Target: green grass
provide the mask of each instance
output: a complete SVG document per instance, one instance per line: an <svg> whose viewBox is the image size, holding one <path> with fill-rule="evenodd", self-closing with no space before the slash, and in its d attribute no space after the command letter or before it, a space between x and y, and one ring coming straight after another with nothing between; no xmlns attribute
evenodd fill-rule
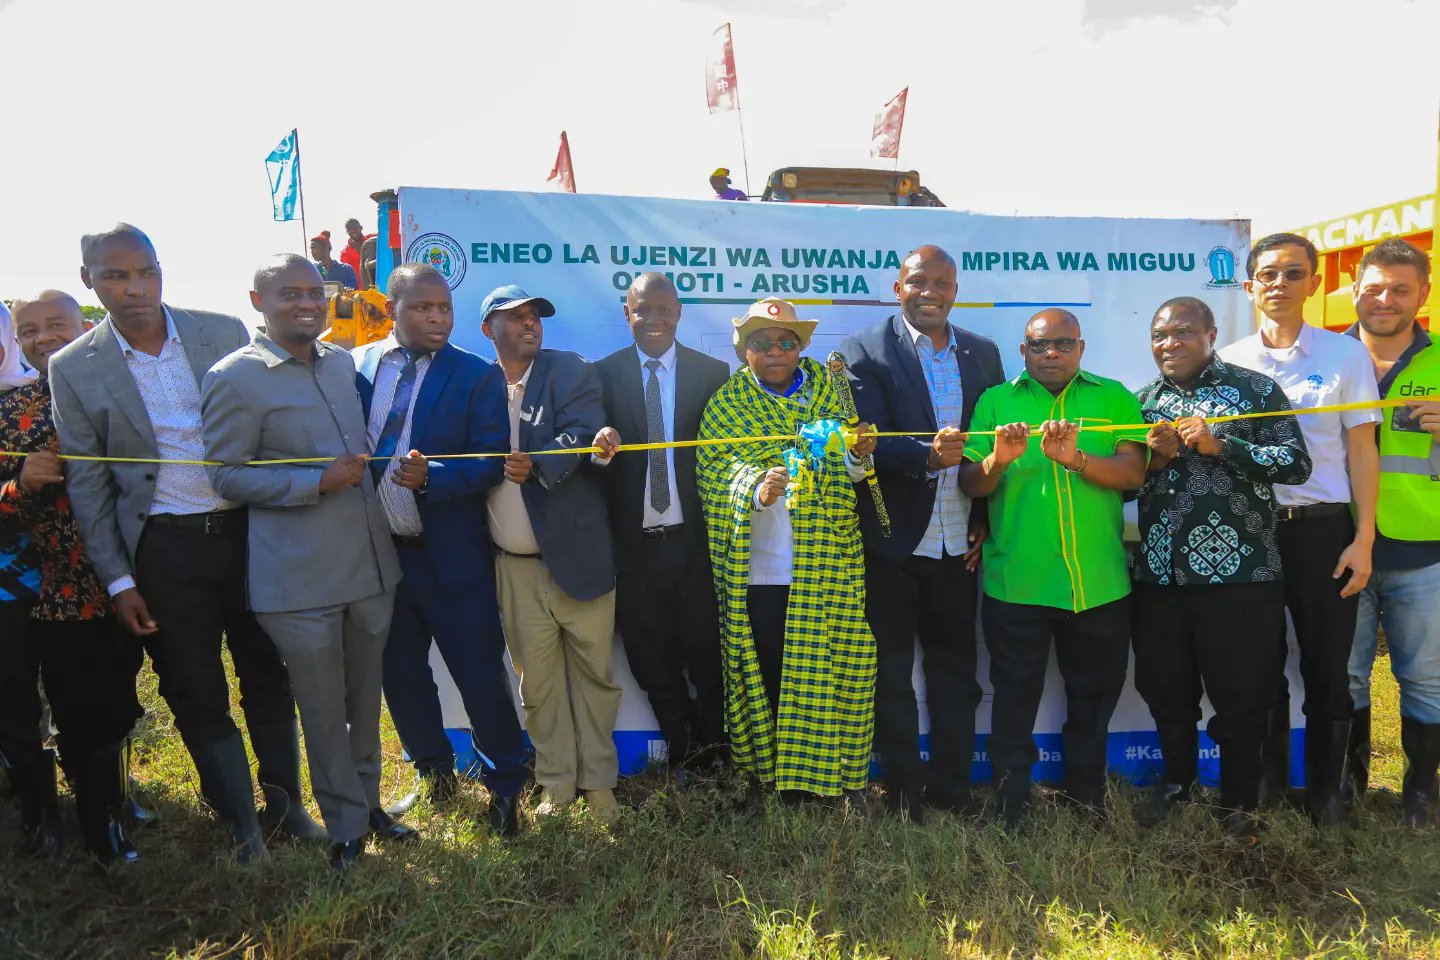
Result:
<svg viewBox="0 0 1440 960"><path fill-rule="evenodd" d="M1097 824L1044 800L1027 828L1013 836L986 820L936 817L922 829L827 809L782 809L772 802L738 813L732 788L714 783L674 796L655 779L624 781L620 793L630 808L617 827L604 829L574 812L504 843L483 833L484 792L473 784L456 807L439 814L422 807L406 819L426 832L421 846L375 853L343 880L330 876L321 850L275 845L271 863L242 869L227 860L221 828L197 803L195 777L147 671L140 779L164 820L135 833L143 863L101 877L76 854L56 865L32 862L17 845L15 813L0 816L0 957L291 957L685 958L1074 957L1093 958L1294 956L1440 958L1440 842L1398 826L1396 797L1373 791L1351 826L1320 837L1297 812L1267 816L1263 845L1253 850L1233 847L1199 805L1154 831L1140 831L1129 813L1134 793L1117 783L1109 816ZM1376 782L1397 791L1401 770L1395 688L1383 659L1376 668ZM397 796L410 782L392 731L387 729L387 796Z"/></svg>

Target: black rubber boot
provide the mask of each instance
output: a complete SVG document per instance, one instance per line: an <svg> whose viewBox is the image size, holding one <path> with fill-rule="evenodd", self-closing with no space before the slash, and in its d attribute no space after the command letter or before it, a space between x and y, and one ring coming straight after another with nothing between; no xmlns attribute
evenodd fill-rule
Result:
<svg viewBox="0 0 1440 960"><path fill-rule="evenodd" d="M1312 721L1307 723L1305 756L1306 764L1306 809L1315 825L1322 829L1338 826L1344 821L1345 809L1341 796L1341 779L1343 773L1351 723L1350 719L1336 721Z"/></svg>
<svg viewBox="0 0 1440 960"><path fill-rule="evenodd" d="M323 841L328 839L325 829L310 816L304 807L301 789L301 761L298 723L293 720L286 724L253 730L250 734L251 744L258 761L258 774L266 804L259 815L261 827L266 836L278 835L289 839L303 841Z"/></svg>
<svg viewBox="0 0 1440 960"><path fill-rule="evenodd" d="M1262 810L1284 803L1289 783L1291 731L1290 726L1290 702L1287 698L1267 712L1265 733L1262 749L1262 767L1259 791L1259 805Z"/></svg>
<svg viewBox="0 0 1440 960"><path fill-rule="evenodd" d="M199 776L204 797L228 827L235 844L237 861L244 864L268 857L256 812L249 764L242 738L238 731L219 741L207 745L194 753L193 757Z"/></svg>
<svg viewBox="0 0 1440 960"><path fill-rule="evenodd" d="M10 773L15 793L21 807L23 831L27 850L32 854L44 857L54 857L61 851L63 840L58 810L58 801L55 753L47 749L37 755L16 760L10 764Z"/></svg>
<svg viewBox="0 0 1440 960"><path fill-rule="evenodd" d="M1407 759L1407 766L1403 781L1402 800L1402 821L1418 830L1431 827L1437 799L1437 771L1440 767L1440 724L1426 724L1402 716L1401 743Z"/></svg>
<svg viewBox="0 0 1440 960"><path fill-rule="evenodd" d="M1371 740L1371 707L1365 707L1354 712L1346 748L1344 768L1340 787L1342 801L1347 808L1352 808L1361 802L1367 790L1372 747Z"/></svg>
<svg viewBox="0 0 1440 960"><path fill-rule="evenodd" d="M137 862L140 856L126 834L123 818L126 771L124 764L124 741L98 748L66 765L76 804L76 812L86 847L102 866Z"/></svg>

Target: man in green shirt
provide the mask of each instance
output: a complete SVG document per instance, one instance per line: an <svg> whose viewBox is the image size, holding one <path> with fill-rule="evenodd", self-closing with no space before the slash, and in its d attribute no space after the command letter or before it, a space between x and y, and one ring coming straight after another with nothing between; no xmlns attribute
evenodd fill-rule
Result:
<svg viewBox="0 0 1440 960"><path fill-rule="evenodd" d="M1108 723L1123 687L1128 659L1130 581L1122 538L1122 492L1138 489L1146 477L1147 453L1141 430L1132 438L1080 426L1141 423L1140 403L1121 383L1080 370L1084 349L1079 320L1066 310L1051 308L1030 318L1021 347L1026 373L983 393L975 411L959 480L967 497L990 496L991 535L984 545L982 626L991 661L992 723L988 745L1000 811L1007 823L1018 823L1029 806L1032 766L1038 758L1033 732L1053 639L1066 692L1067 716L1062 733L1065 796L1094 809L1103 803ZM1031 443L1031 430L1038 425L1038 442Z"/></svg>

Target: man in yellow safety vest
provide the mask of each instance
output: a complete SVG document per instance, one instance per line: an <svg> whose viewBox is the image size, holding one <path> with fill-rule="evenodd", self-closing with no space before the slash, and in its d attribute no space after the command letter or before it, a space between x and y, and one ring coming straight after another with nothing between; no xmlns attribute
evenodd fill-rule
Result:
<svg viewBox="0 0 1440 960"><path fill-rule="evenodd" d="M1366 788L1370 752L1370 681L1380 626L1384 626L1393 672L1400 686L1401 742L1408 763L1403 783L1402 817L1417 829L1430 825L1436 802L1437 769L1440 765L1440 449L1434 440L1440 433L1440 349L1432 345L1430 335L1414 318L1429 294L1429 255L1401 239L1387 239L1368 252L1358 265L1353 294L1359 322L1348 331L1367 347L1373 362L1381 396L1416 401L1387 411L1379 426L1380 480L1372 578L1361 593L1357 628L1349 666L1351 692L1356 708L1347 755L1343 785L1348 801L1358 802Z"/></svg>

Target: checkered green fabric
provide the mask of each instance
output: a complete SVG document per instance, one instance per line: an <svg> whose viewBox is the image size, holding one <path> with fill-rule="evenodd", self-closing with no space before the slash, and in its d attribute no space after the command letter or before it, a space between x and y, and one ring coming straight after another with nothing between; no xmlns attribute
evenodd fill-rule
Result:
<svg viewBox="0 0 1440 960"><path fill-rule="evenodd" d="M831 796L866 785L873 732L873 700L876 669L875 642L865 619L865 584L855 491L840 451L827 455L814 473L812 487L786 497L793 537L793 568L787 616L778 718L771 718L748 617L747 601L753 495L766 470L782 464L786 442L704 446L697 449L699 480L720 607L728 726L734 764L777 786ZM840 399L820 363L802 357L805 383L795 395L784 399L761 388L747 368L740 369L708 402L699 431L700 438L796 435L801 425L825 418L843 419Z"/></svg>

